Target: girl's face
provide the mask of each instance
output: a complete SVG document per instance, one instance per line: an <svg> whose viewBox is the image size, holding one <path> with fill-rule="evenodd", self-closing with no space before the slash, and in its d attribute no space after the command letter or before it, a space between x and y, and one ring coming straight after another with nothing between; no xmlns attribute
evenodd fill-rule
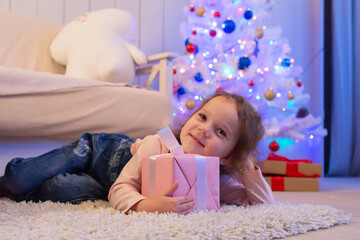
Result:
<svg viewBox="0 0 360 240"><path fill-rule="evenodd" d="M212 99L207 103L185 123L180 133L180 139L185 153L198 154L206 156L216 156L223 159L229 156L237 143L239 137L240 125L236 105L234 101L223 96L219 96Z"/></svg>

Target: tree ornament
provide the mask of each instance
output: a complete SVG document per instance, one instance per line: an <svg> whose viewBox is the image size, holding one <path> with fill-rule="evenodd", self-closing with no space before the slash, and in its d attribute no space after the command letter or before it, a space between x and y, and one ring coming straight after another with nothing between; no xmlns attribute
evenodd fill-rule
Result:
<svg viewBox="0 0 360 240"><path fill-rule="evenodd" d="M221 17L219 16L221 16L219 12L215 12L214 15L214 17L219 18Z"/></svg>
<svg viewBox="0 0 360 240"><path fill-rule="evenodd" d="M177 71L176 67L173 67L173 74L176 74L177 72Z"/></svg>
<svg viewBox="0 0 360 240"><path fill-rule="evenodd" d="M195 101L191 99L187 101L186 104L185 103L187 109L190 110L190 111L195 109L196 105Z"/></svg>
<svg viewBox="0 0 360 240"><path fill-rule="evenodd" d="M218 93L220 92L224 92L224 89L223 88L219 86L216 90L215 92Z"/></svg>
<svg viewBox="0 0 360 240"><path fill-rule="evenodd" d="M249 83L250 86L254 86L254 81L252 79Z"/></svg>
<svg viewBox="0 0 360 240"><path fill-rule="evenodd" d="M186 47L190 42L189 38L188 38L184 40L186 41L184 42Z"/></svg>
<svg viewBox="0 0 360 240"><path fill-rule="evenodd" d="M297 82L297 86L300 87L302 86L302 84L300 80Z"/></svg>
<svg viewBox="0 0 360 240"><path fill-rule="evenodd" d="M286 58L284 60L283 58L282 65L284 67L290 67L291 66L291 62L290 59Z"/></svg>
<svg viewBox="0 0 360 240"><path fill-rule="evenodd" d="M228 33L232 33L235 30L236 26L234 22L234 21L227 19L229 20L225 20L222 25L222 28L224 32L230 34Z"/></svg>
<svg viewBox="0 0 360 240"><path fill-rule="evenodd" d="M191 43L189 43L186 47L187 52L192 53L194 53L196 50L196 45L195 45Z"/></svg>
<svg viewBox="0 0 360 240"><path fill-rule="evenodd" d="M189 12L194 12L195 10L194 6L190 6L189 10L191 11Z"/></svg>
<svg viewBox="0 0 360 240"><path fill-rule="evenodd" d="M261 39L263 36L263 31L259 28L257 29L256 30L256 37L257 39Z"/></svg>
<svg viewBox="0 0 360 240"><path fill-rule="evenodd" d="M244 70L250 66L251 64L251 60L247 57L242 57L239 59L239 63L238 68L240 70Z"/></svg>
<svg viewBox="0 0 360 240"><path fill-rule="evenodd" d="M288 99L292 100L294 97L295 96L291 93L293 92L289 92L288 97Z"/></svg>
<svg viewBox="0 0 360 240"><path fill-rule="evenodd" d="M197 33L196 30L193 30L192 33L194 35L198 34Z"/></svg>
<svg viewBox="0 0 360 240"><path fill-rule="evenodd" d="M253 16L253 12L251 10L247 10L244 14L244 18L248 20L250 20Z"/></svg>
<svg viewBox="0 0 360 240"><path fill-rule="evenodd" d="M279 145L275 140L269 144L269 149L273 152L275 152L279 150Z"/></svg>
<svg viewBox="0 0 360 240"><path fill-rule="evenodd" d="M184 95L186 92L185 88L181 87L179 88L178 88L177 92L178 96Z"/></svg>
<svg viewBox="0 0 360 240"><path fill-rule="evenodd" d="M215 37L216 35L216 31L215 30L211 30L209 33L211 37Z"/></svg>
<svg viewBox="0 0 360 240"><path fill-rule="evenodd" d="M265 92L265 98L270 101L274 99L275 98L275 94L273 90L272 89L271 87L270 89Z"/></svg>
<svg viewBox="0 0 360 240"><path fill-rule="evenodd" d="M303 107L299 109L296 116L298 118L304 118L309 115L309 110L308 112L307 108Z"/></svg>
<svg viewBox="0 0 360 240"><path fill-rule="evenodd" d="M202 82L204 80L200 72L199 72L194 76L196 77L194 77L197 82Z"/></svg>
<svg viewBox="0 0 360 240"><path fill-rule="evenodd" d="M196 10L196 14L200 17L204 16L205 12L206 12L205 8L204 8L200 6L200 8L199 6Z"/></svg>

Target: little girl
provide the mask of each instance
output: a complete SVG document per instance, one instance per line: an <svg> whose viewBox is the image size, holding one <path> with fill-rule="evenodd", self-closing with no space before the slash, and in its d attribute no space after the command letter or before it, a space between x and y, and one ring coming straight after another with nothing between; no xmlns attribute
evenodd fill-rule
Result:
<svg viewBox="0 0 360 240"><path fill-rule="evenodd" d="M157 134L149 136L135 142L126 136L118 134L84 134L79 141L66 145L35 158L16 158L9 162L6 168L4 177L0 177L0 196L6 196L18 201L26 200L39 201L47 200L76 203L87 200L108 199L113 207L124 212L132 211L165 212L175 212L185 214L191 211L195 204L193 199L187 196L179 197L168 197L178 188L178 182L174 183L163 195L150 199L140 194L141 188L141 159L146 156L150 156L170 152ZM185 153L198 154L206 156L218 156L220 160L221 177L220 182L220 202L226 204L235 204L242 205L266 203L274 203L274 199L270 188L262 176L260 169L251 162L250 157L256 151L257 145L264 132L260 116L244 98L235 94L220 92L207 99L183 126L179 134L179 138Z"/></svg>

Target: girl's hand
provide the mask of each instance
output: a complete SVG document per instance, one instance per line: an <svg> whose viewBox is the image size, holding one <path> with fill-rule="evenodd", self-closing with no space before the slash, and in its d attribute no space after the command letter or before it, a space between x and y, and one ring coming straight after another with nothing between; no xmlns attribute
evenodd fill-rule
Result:
<svg viewBox="0 0 360 240"><path fill-rule="evenodd" d="M195 204L193 198L189 196L177 197L170 197L175 191L178 187L178 183L177 180L174 184L161 195L152 199L144 199L133 206L131 210L135 211L160 212L158 213L174 212L182 214L186 214L190 212Z"/></svg>

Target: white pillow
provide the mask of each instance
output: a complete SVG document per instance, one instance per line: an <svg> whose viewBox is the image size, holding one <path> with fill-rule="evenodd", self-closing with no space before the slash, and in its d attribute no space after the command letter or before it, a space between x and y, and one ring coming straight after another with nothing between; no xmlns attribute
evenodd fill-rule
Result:
<svg viewBox="0 0 360 240"><path fill-rule="evenodd" d="M146 57L144 53L135 46L131 44L134 39L136 27L134 18L129 12L119 9L104 9L86 13L64 26L52 42L50 47L50 51L54 60L59 63L66 66L66 70L65 75L73 77L97 80L111 82L121 82L130 83L134 80L135 72L134 61L138 64L146 64Z"/></svg>

